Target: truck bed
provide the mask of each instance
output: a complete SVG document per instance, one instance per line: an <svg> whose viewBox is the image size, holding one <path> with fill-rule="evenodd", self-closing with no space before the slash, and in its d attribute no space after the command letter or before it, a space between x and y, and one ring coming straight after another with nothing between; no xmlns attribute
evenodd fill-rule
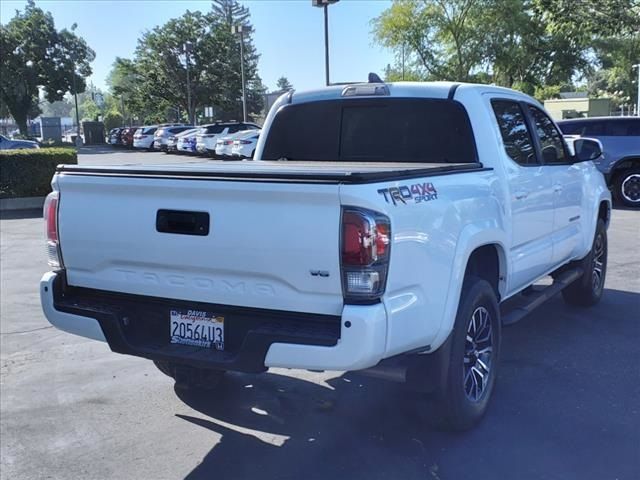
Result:
<svg viewBox="0 0 640 480"><path fill-rule="evenodd" d="M211 180L229 180L310 183L334 183L359 184L469 172L487 170L481 163L401 163L304 161L195 161L189 163L153 165L92 166L74 165L60 165L56 168L58 173L106 176L202 179Z"/></svg>

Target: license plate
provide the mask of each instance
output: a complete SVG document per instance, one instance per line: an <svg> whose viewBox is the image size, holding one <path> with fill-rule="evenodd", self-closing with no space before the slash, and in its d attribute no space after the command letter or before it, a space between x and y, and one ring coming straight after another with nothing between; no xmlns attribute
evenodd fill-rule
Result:
<svg viewBox="0 0 640 480"><path fill-rule="evenodd" d="M171 343L181 344L206 348L214 348L218 350L224 350L224 317L216 315L210 312L194 310L170 310Z"/></svg>

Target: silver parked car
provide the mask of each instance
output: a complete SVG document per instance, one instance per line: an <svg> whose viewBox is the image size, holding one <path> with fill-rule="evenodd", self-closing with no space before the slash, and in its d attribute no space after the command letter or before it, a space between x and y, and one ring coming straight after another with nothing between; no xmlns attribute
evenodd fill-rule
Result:
<svg viewBox="0 0 640 480"><path fill-rule="evenodd" d="M28 149L40 148L37 142L28 140L18 140L10 139L0 134L0 150Z"/></svg>

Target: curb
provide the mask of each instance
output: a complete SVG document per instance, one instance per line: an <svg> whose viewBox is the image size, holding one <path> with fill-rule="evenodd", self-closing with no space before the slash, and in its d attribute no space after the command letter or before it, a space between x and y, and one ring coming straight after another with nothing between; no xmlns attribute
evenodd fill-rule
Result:
<svg viewBox="0 0 640 480"><path fill-rule="evenodd" d="M29 209L42 209L45 201L45 197L22 197L20 198L12 198L0 199L0 211L26 210Z"/></svg>

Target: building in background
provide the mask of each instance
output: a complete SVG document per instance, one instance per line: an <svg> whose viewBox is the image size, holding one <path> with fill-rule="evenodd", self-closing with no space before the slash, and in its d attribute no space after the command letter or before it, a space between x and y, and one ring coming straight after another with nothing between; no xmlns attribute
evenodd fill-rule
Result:
<svg viewBox="0 0 640 480"><path fill-rule="evenodd" d="M587 92L562 92L559 99L550 99L544 101L544 106L554 120L600 116L609 116L611 113L611 99L607 98L589 98Z"/></svg>

